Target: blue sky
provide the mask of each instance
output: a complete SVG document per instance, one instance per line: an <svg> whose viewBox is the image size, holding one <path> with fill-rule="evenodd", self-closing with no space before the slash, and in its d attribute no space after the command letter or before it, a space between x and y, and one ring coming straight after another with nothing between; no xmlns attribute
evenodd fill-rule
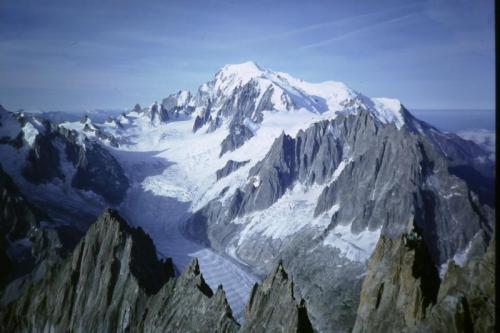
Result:
<svg viewBox="0 0 500 333"><path fill-rule="evenodd" d="M338 80L369 96L398 97L408 108L495 108L494 62L494 0L370 1L288 1L266 0L246 1L224 0L186 1L42 1L2 0L0 4L0 103L9 109L78 110L101 108L127 108L138 102L146 105L180 89L195 91L200 84L211 79L217 70L225 64L254 60L263 67L288 73L311 82Z"/></svg>

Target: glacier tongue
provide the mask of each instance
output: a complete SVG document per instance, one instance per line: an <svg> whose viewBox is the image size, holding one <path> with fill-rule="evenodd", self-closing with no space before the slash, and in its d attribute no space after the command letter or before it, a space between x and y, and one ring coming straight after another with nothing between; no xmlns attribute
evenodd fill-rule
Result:
<svg viewBox="0 0 500 333"><path fill-rule="evenodd" d="M214 291L222 283L235 318L241 323L243 319L244 308L252 287L259 280L240 265L206 247L186 238L182 232L183 224L190 213L190 190L178 188L182 193L170 189L166 190L161 187L151 187L152 180L176 165L163 158L159 155L145 151L132 151L115 152L117 156L123 164L130 178L136 181L131 186L124 201L120 206L120 212L131 224L142 227L152 238L161 257L171 257L179 271L183 271L190 263L193 257L197 257L199 261L201 270L206 281ZM184 175L176 174L180 179L184 179Z"/></svg>

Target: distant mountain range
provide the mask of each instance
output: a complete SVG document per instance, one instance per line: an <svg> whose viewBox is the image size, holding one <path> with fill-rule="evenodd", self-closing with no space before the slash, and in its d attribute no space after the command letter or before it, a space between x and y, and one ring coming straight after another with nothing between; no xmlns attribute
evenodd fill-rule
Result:
<svg viewBox="0 0 500 333"><path fill-rule="evenodd" d="M126 111L121 109L94 109L96 110L78 111L29 111L19 110L18 113L23 113L30 116L37 116L41 118L45 119L55 124L58 124L67 121L74 122L72 121L77 121L83 117L86 116L90 117L93 121L98 122L102 122L106 121L110 117L115 117Z"/></svg>

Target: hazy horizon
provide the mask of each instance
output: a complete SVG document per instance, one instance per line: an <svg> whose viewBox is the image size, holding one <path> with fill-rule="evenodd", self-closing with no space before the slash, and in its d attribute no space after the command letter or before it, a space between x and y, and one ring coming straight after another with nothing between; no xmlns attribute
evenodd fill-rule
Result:
<svg viewBox="0 0 500 333"><path fill-rule="evenodd" d="M419 119L424 121L432 125L441 130L449 132L457 132L467 130L481 129L495 132L496 109L480 109L477 108L473 109L409 109L410 112ZM131 107L122 109L118 108L106 109L80 110L76 111L54 110L8 110L11 111L18 111L38 113L60 113L74 116L72 121L76 120L84 114L89 114L91 118L98 122L103 122L111 115L117 115L123 112L128 111L133 108ZM53 118L53 120L60 119L65 119L65 116ZM450 118L450 113L454 114Z"/></svg>

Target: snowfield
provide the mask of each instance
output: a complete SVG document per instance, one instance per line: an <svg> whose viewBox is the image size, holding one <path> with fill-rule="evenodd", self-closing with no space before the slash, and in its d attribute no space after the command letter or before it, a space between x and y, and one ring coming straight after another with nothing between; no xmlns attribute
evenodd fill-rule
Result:
<svg viewBox="0 0 500 333"><path fill-rule="evenodd" d="M115 151L115 155L119 158L133 182L124 201L118 209L130 224L141 227L152 237L160 257L171 257L178 270L182 272L190 263L195 256L199 259L200 268L206 281L214 291L222 283L236 320L241 322L243 318L244 308L252 287L259 279L243 267L227 258L186 238L181 232L183 223L190 214L189 207L190 192L186 190L181 195L170 186L165 191L159 183L154 187L148 186L155 182L150 179L158 178L154 174L163 172L176 165L162 159L156 154L130 151L124 152ZM152 190L159 189L156 193ZM180 200L176 197L187 200Z"/></svg>

